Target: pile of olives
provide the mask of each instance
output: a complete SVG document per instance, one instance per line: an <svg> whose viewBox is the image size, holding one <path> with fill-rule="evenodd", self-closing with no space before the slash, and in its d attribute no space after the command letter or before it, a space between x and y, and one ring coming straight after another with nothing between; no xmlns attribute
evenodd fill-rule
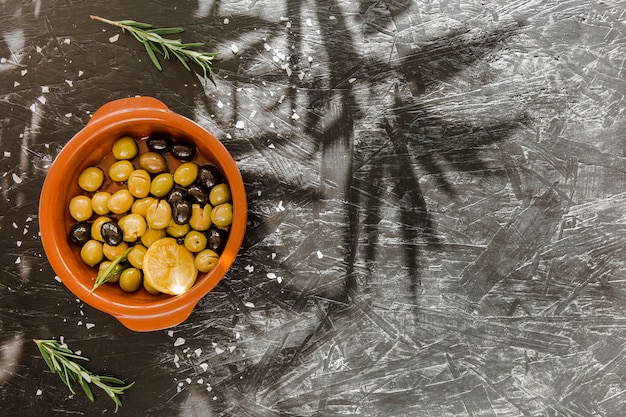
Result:
<svg viewBox="0 0 626 417"><path fill-rule="evenodd" d="M119 275L114 276L109 282L118 282L123 291L134 292L142 286L150 293L159 293L142 280L142 259L148 247L160 238L173 237L195 255L195 265L199 272L207 272L215 266L225 246L233 216L230 189L216 165L203 161L194 144L185 140L175 140L167 134L154 134L144 138L136 139L130 136L123 136L116 140L109 155L97 166L90 166L79 173L78 184L83 192L73 197L69 204L70 215L76 221L69 233L69 240L79 246L82 262L103 272L113 261L126 254L125 260L118 265Z"/></svg>

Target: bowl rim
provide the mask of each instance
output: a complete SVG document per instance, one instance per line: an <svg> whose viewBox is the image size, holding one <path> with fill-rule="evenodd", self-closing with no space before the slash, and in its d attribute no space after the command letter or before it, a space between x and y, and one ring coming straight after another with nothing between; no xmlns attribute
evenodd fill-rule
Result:
<svg viewBox="0 0 626 417"><path fill-rule="evenodd" d="M40 234L44 251L53 270L67 288L77 297L87 304L116 318L131 330L150 331L171 327L184 321L191 313L200 299L210 292L224 277L232 265L243 243L247 220L247 199L242 177L232 156L221 142L207 130L192 120L172 111L163 103L156 99L146 96L115 100L104 105L95 112L89 122L69 140L56 157L47 174L40 194L39 211ZM100 292L91 290L72 268L70 260L65 258L63 245L72 250L66 234L58 231L66 226L57 220L61 209L54 204L60 189L66 181L61 174L66 170L66 164L75 163L94 140L137 123L173 126L187 135L201 141L211 148L211 152L220 165L224 175L228 180L233 199L234 217L227 243L215 268L207 273L199 273L198 280L188 292L175 296L156 296L154 301L147 304L132 303L132 294L128 298L128 303L106 297Z"/></svg>

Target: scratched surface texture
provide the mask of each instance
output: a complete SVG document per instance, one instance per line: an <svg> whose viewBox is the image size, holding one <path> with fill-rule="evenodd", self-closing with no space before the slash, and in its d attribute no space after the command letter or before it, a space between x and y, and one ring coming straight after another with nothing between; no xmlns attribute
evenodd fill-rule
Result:
<svg viewBox="0 0 626 417"><path fill-rule="evenodd" d="M119 416L533 416L626 416L626 185L625 181L626 3L618 0L439 0L318 0L162 1L9 0L0 2L0 236L0 414L7 417L113 415L113 402L98 390L93 404L79 391L74 395L45 367L32 338L59 338L90 359L90 369L137 383L123 397ZM213 292L203 298L187 321L171 329L143 334L130 332L111 317L80 302L56 279L38 238L38 195L49 166L63 146L104 102L134 95L151 95L213 132L233 154L244 177L249 201L249 221L245 243L231 271ZM183 38L221 53L213 83L171 61L159 72L133 37L89 18L89 14L186 28Z"/></svg>

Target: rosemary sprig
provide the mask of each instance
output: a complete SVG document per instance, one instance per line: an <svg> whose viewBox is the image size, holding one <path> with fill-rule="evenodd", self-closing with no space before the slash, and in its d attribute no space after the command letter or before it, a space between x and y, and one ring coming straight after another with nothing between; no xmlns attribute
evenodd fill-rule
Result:
<svg viewBox="0 0 626 417"><path fill-rule="evenodd" d="M134 385L134 382L127 385L124 381L114 377L96 375L76 362L76 360L88 361L89 359L76 354L64 345L55 340L48 340L34 339L43 358L51 371L59 375L61 379L67 386L74 395L75 393L71 383L78 382L89 399L94 402L94 396L89 384L92 384L102 389L115 402L115 413L122 404L118 396L123 394L125 390Z"/></svg>
<svg viewBox="0 0 626 417"><path fill-rule="evenodd" d="M122 273L124 269L128 268L128 265L122 266L118 268L118 265L122 262L126 261L128 254L132 248L131 246L115 259L111 263L108 267L99 273L95 280L94 285L90 292L90 293L94 291L100 286L105 283L109 281L116 276Z"/></svg>
<svg viewBox="0 0 626 417"><path fill-rule="evenodd" d="M112 21L98 16L91 15L90 18L96 20L121 28L123 32L128 32L133 35L135 39L143 44L153 64L162 72L162 67L156 54L162 55L165 59L169 59L173 55L180 61L187 70L192 71L187 62L194 63L201 67L205 78L208 76L213 82L211 66L214 59L219 53L201 52L193 49L204 45L201 43L182 43L181 39L171 39L163 37L162 35L171 35L181 33L185 29L177 27L155 28L150 24L138 22L131 20Z"/></svg>

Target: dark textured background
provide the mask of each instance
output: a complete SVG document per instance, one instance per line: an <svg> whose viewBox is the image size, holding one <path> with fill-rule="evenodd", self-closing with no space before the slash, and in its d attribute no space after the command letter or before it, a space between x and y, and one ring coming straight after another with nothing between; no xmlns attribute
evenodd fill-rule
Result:
<svg viewBox="0 0 626 417"><path fill-rule="evenodd" d="M499 0L383 1L293 0L105 2L74 0L5 1L0 3L0 234L2 242L0 289L0 413L4 416L112 416L113 403L98 390L93 404L80 392L73 396L40 358L32 338L60 338L90 359L89 368L137 382L124 396L120 416L553 416L626 416L626 201L625 184L626 4L622 1L509 1ZM132 333L112 318L81 303L55 279L38 238L38 194L48 168L61 148L104 102L137 94L153 96L213 132L233 154L242 172L249 197L249 226L244 246L227 278L202 300L188 320L173 329L144 334ZM165 62L163 73L153 67L140 43L113 28L89 19L90 14L185 28L184 40L205 42L208 50L222 52L215 66L215 86L174 62Z"/></svg>

